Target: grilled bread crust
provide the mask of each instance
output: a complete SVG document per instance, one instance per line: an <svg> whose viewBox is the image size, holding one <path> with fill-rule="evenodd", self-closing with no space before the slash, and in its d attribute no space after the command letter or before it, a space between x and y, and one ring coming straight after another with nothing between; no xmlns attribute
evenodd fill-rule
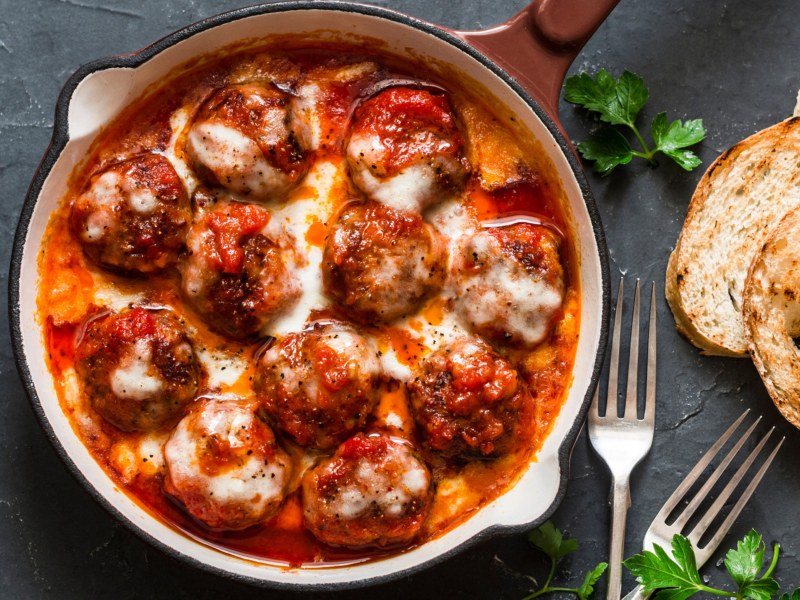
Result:
<svg viewBox="0 0 800 600"><path fill-rule="evenodd" d="M800 334L800 209L795 209L787 214L773 230L751 265L744 291L743 315L747 333L748 347L758 371L777 408L790 423L800 428L800 352L794 341Z"/></svg>
<svg viewBox="0 0 800 600"><path fill-rule="evenodd" d="M742 313L745 280L753 259L762 248L771 229L787 213L800 205L800 117L793 117L757 133L732 147L715 160L703 176L690 203L682 231L668 264L665 287L667 300L673 312L679 332L706 354L729 356L747 356L748 344Z"/></svg>

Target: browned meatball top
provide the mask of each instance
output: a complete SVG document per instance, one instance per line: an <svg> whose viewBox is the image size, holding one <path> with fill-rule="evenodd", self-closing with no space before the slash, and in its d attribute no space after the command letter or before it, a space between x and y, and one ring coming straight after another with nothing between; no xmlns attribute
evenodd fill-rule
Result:
<svg viewBox="0 0 800 600"><path fill-rule="evenodd" d="M273 423L301 446L325 449L335 447L364 424L377 398L380 375L380 364L370 343L349 326L338 324L328 324L288 335L275 342L260 358L254 386L257 394Z"/></svg>
<svg viewBox="0 0 800 600"><path fill-rule="evenodd" d="M200 217L192 227L187 238L188 255L181 265L182 289L185 297L214 329L237 339L244 339L257 336L270 321L294 303L300 295L300 284L287 266L286 257L290 257L293 250L287 239L274 239L266 230L271 214L259 206L236 202L220 201Z"/></svg>
<svg viewBox="0 0 800 600"><path fill-rule="evenodd" d="M327 544L355 548L370 546L386 547L407 544L416 537L429 510L432 498L431 477L428 469L407 442L384 435L367 435L360 433L341 445L332 458L323 461L305 475L302 483L305 524L317 538Z"/></svg>
<svg viewBox="0 0 800 600"><path fill-rule="evenodd" d="M176 261L191 220L191 211L187 193L172 164L163 156L152 154L141 154L111 166L93 176L86 190L72 202L70 224L73 233L81 243L87 256L97 264L108 269L135 274L146 274L162 270Z"/></svg>
<svg viewBox="0 0 800 600"><path fill-rule="evenodd" d="M97 412L107 421L125 431L148 431L174 424L187 404L192 401L197 390L199 369L192 347L179 320L172 312L134 308L115 314L107 314L90 321L76 349L76 367L86 394Z"/></svg>
<svg viewBox="0 0 800 600"><path fill-rule="evenodd" d="M329 235L324 249L322 269L325 293L342 306L351 317L363 323L390 322L416 311L426 299L441 289L446 275L446 247L433 228L424 222L418 213L394 210L384 205L371 201L364 204L352 204L342 212Z"/></svg>
<svg viewBox="0 0 800 600"><path fill-rule="evenodd" d="M482 342L463 340L428 356L421 365L420 372L407 386L414 416L422 442L428 448L448 458L492 458L515 450L516 432L531 416L532 399L512 365Z"/></svg>
<svg viewBox="0 0 800 600"><path fill-rule="evenodd" d="M264 200L277 197L288 191L308 170L308 161L297 135L289 95L269 85L246 84L222 88L210 97L201 108L187 135L187 149L199 174L207 181L254 200Z"/></svg>

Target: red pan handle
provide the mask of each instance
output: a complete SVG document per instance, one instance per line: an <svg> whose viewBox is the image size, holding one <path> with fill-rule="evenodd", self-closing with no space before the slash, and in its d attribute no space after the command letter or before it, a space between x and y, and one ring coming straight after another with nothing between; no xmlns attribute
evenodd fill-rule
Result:
<svg viewBox="0 0 800 600"><path fill-rule="evenodd" d="M480 51L510 74L543 108L560 127L558 116L558 103L560 92L567 70L583 46L620 0L533 0L528 6L504 23L483 31L454 32L460 37Z"/></svg>

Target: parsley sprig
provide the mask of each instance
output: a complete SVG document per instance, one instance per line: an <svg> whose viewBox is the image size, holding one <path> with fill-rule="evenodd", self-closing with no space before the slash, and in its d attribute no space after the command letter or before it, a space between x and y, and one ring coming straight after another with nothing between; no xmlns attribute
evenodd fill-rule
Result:
<svg viewBox="0 0 800 600"><path fill-rule="evenodd" d="M685 170L690 171L701 164L700 158L689 148L705 138L706 132L701 119L668 122L665 111L658 113L651 123L650 130L653 146L649 146L636 124L637 117L649 96L649 91L640 77L627 70L617 80L603 68L594 78L585 72L566 79L565 87L565 99L599 115L600 120L607 124L576 146L585 159L594 162L594 169L603 176L607 175L620 165L628 164L635 156L644 159L656 166L655 156L659 152L669 157ZM641 150L634 150L627 137L622 133L630 129L640 146Z"/></svg>
<svg viewBox="0 0 800 600"><path fill-rule="evenodd" d="M736 591L718 589L705 585L698 571L693 548L689 540L681 535L674 535L672 542L672 557L660 546L655 544L653 552L647 551L630 558L623 563L647 592L656 592L654 600L684 600L698 593L703 593L737 599L770 600L779 593L779 587L772 575L777 565L780 552L780 545L775 543L772 560L762 574L766 548L761 535L752 529L737 545L735 549L729 550L723 563L737 587ZM790 596L785 593L781 600L800 600L800 588Z"/></svg>
<svg viewBox="0 0 800 600"><path fill-rule="evenodd" d="M578 543L576 539L564 539L563 533L548 520L543 525L529 533L529 542L549 557L550 561L550 568L544 586L521 600L531 600L549 593L561 592L574 594L581 600L587 600L592 596L596 582L600 578L607 568L607 563L601 562L596 567L586 574L581 585L576 588L551 586L555 574L557 563L564 557L578 549Z"/></svg>
<svg viewBox="0 0 800 600"><path fill-rule="evenodd" d="M761 535L752 529L735 547L727 552L724 563L738 590L734 591L715 588L705 584L699 573L692 544L685 536L677 535L673 536L671 557L660 545L655 545L653 551L645 551L626 560L623 564L637 579L647 593L654 593L653 600L685 600L699 593L743 600L772 600L779 592L778 583L772 576L777 565L780 552L779 543L774 545L772 560L764 571L766 547ZM585 575L582 584L577 588L552 586L557 564L561 559L578 549L577 539L564 539L563 533L549 521L529 533L529 542L550 558L550 570L543 586L521 600L532 600L541 596L558 592L574 594L580 600L588 600L593 597L594 587L607 568L607 563L600 563ZM781 596L779 600L800 600L800 588Z"/></svg>

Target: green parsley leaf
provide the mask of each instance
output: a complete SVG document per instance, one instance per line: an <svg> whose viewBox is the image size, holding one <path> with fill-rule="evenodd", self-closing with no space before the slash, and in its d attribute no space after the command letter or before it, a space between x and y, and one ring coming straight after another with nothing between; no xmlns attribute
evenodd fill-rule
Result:
<svg viewBox="0 0 800 600"><path fill-rule="evenodd" d="M673 589L660 590L653 596L654 600L684 600L696 594L697 590L693 588L684 588L680 589L672 588Z"/></svg>
<svg viewBox="0 0 800 600"><path fill-rule="evenodd" d="M800 588L798 588L790 595L786 593L781 596L780 600L800 600Z"/></svg>
<svg viewBox="0 0 800 600"><path fill-rule="evenodd" d="M743 597L755 600L769 600L779 593L779 587L777 582L770 577L766 577L745 584L740 587L739 592Z"/></svg>
<svg viewBox="0 0 800 600"><path fill-rule="evenodd" d="M701 161L694 152L684 149L700 142L705 138L706 132L701 119L689 120L683 123L678 119L667 125L666 113L661 112L654 119L651 125L651 134L656 146L654 152L660 151L674 160L679 166L688 171L700 165Z"/></svg>
<svg viewBox="0 0 800 600"><path fill-rule="evenodd" d="M700 158L688 148L704 139L707 134L701 119L668 122L665 112L659 113L652 122L650 132L655 145L651 148L636 125L638 114L648 99L649 93L642 79L627 69L617 80L604 69L600 69L595 77L582 73L569 77L565 83L565 100L598 114L601 120L610 125L576 146L586 160L594 161L594 169L603 176L611 173L617 166L629 163L635 156L647 160L652 166L656 166L655 155L661 151L685 170L690 171L701 164ZM628 140L619 130L623 127L628 128L634 135L641 150L634 149Z"/></svg>
<svg viewBox="0 0 800 600"><path fill-rule="evenodd" d="M608 564L604 562L600 562L594 569L587 573L581 586L578 588L577 593L579 600L588 600L591 596L594 590L594 586L602 575L607 570Z"/></svg>
<svg viewBox="0 0 800 600"><path fill-rule="evenodd" d="M684 536L675 535L672 542L673 558L670 558L661 546L655 544L653 552L646 551L641 554L628 559L623 563L649 593L662 588L673 588L679 592L698 592L703 588L691 544ZM687 597L692 594L685 596L677 595L673 598Z"/></svg>
<svg viewBox="0 0 800 600"><path fill-rule="evenodd" d="M577 549L578 543L576 539L563 539L563 533L553 525L551 521L547 521L538 528L530 532L528 538L531 544L543 552L554 561L556 561L573 552Z"/></svg>
<svg viewBox="0 0 800 600"><path fill-rule="evenodd" d="M693 583L701 585L702 583L697 567L693 548L690 541L686 537L679 535L674 535L672 542L672 552L673 556Z"/></svg>
<svg viewBox="0 0 800 600"><path fill-rule="evenodd" d="M756 580L763 565L765 545L760 534L752 530L743 539L737 543L737 547L728 551L724 563L734 580L740 587Z"/></svg>
<svg viewBox="0 0 800 600"><path fill-rule="evenodd" d="M586 140L576 145L584 159L594 161L593 169L604 176L612 172L617 166L629 163L633 157L632 149L627 139L615 128L606 127L594 133Z"/></svg>
<svg viewBox="0 0 800 600"><path fill-rule="evenodd" d="M605 69L601 69L594 78L585 73L571 77L565 83L565 99L569 102L580 105L588 110L599 113L601 120L614 125L624 125L633 126L638 114L648 98L648 91L642 79L636 75L626 70L617 81Z"/></svg>

